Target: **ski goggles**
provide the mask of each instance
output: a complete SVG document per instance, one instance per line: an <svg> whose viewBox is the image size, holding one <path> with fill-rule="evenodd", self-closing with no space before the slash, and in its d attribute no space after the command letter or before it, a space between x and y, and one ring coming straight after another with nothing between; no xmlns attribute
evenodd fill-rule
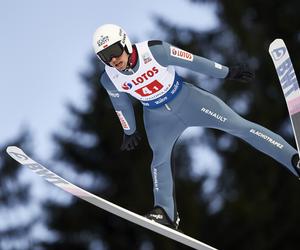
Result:
<svg viewBox="0 0 300 250"><path fill-rule="evenodd" d="M108 63L112 60L112 58L121 56L124 50L124 48L121 44L120 42L117 42L97 53L97 54L103 62Z"/></svg>

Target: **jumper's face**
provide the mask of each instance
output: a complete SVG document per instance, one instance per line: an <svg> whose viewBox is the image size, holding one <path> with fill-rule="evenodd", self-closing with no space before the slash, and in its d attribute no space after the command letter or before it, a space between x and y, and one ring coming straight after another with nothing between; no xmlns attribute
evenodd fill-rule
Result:
<svg viewBox="0 0 300 250"><path fill-rule="evenodd" d="M125 70L127 66L128 62L129 55L127 54L125 50L124 50L122 54L120 56L116 57L112 57L109 63L110 65L120 71Z"/></svg>
<svg viewBox="0 0 300 250"><path fill-rule="evenodd" d="M129 57L129 56L126 51L125 48L121 42L122 41L118 41L109 46L102 50L97 53L98 57L105 63L110 65L118 70L122 70L121 71L126 69Z"/></svg>

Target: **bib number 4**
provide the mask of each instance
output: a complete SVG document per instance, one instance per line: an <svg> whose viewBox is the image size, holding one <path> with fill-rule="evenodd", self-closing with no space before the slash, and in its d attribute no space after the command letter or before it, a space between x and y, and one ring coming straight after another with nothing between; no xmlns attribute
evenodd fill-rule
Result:
<svg viewBox="0 0 300 250"><path fill-rule="evenodd" d="M150 96L156 93L162 89L163 87L163 85L159 82L156 80L147 85L136 90L134 91L137 93L141 96L143 97Z"/></svg>

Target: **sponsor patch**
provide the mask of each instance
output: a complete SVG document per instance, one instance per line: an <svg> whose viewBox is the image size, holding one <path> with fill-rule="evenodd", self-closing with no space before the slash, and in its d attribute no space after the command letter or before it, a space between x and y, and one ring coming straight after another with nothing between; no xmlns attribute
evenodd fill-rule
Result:
<svg viewBox="0 0 300 250"><path fill-rule="evenodd" d="M104 46L105 48L105 46L109 41L109 37L107 36L102 36L102 34L97 42L97 44L99 47Z"/></svg>
<svg viewBox="0 0 300 250"><path fill-rule="evenodd" d="M130 130L130 128L128 123L124 115L123 115L122 111L116 111L117 115L124 130Z"/></svg>
<svg viewBox="0 0 300 250"><path fill-rule="evenodd" d="M227 118L223 116L222 116L219 114L208 109L204 107L202 107L201 109L201 113L202 112L211 116L218 120L220 120L222 122L226 122L227 120Z"/></svg>
<svg viewBox="0 0 300 250"><path fill-rule="evenodd" d="M267 135L263 134L263 133L252 128L251 130L250 128L250 133L251 133L263 139L277 147L281 149L283 149L284 145L283 145L277 141Z"/></svg>
<svg viewBox="0 0 300 250"><path fill-rule="evenodd" d="M122 88L125 90L130 90L132 88L132 84L127 82L125 82L122 84Z"/></svg>
<svg viewBox="0 0 300 250"><path fill-rule="evenodd" d="M142 57L145 64L149 63L151 60L152 62L152 60L148 52L144 54L143 53Z"/></svg>
<svg viewBox="0 0 300 250"><path fill-rule="evenodd" d="M158 73L159 73L159 69L154 66L155 67L153 67L147 71L142 73L141 75L134 79L132 79L132 83L135 85L138 85L144 83L144 81L145 81L152 77Z"/></svg>
<svg viewBox="0 0 300 250"><path fill-rule="evenodd" d="M116 98L119 98L120 97L119 93L114 93L108 90L107 93L108 91L109 96Z"/></svg>
<svg viewBox="0 0 300 250"><path fill-rule="evenodd" d="M153 175L154 187L155 191L159 191L158 178L157 179L158 171L155 167L153 170Z"/></svg>
<svg viewBox="0 0 300 250"><path fill-rule="evenodd" d="M193 54L183 50L175 47L173 46L171 46L170 49L170 54L171 56L179 58L185 60L189 61L193 61Z"/></svg>

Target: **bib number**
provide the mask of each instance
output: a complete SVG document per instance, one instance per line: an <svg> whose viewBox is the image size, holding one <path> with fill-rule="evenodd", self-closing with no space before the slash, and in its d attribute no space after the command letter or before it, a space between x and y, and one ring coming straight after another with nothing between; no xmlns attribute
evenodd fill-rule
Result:
<svg viewBox="0 0 300 250"><path fill-rule="evenodd" d="M163 85L159 82L156 80L147 85L139 89L135 90L136 93L143 97L151 96L152 95L159 91L163 88Z"/></svg>

